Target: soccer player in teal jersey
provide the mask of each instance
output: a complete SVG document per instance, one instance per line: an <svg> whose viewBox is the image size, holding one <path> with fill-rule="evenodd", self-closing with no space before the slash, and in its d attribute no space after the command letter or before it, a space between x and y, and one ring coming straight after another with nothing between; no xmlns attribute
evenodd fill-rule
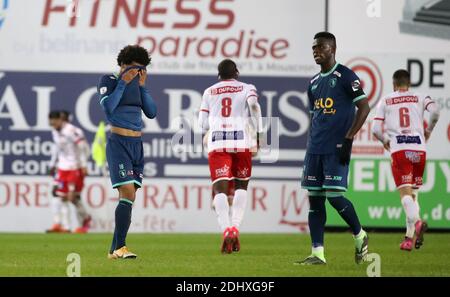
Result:
<svg viewBox="0 0 450 297"><path fill-rule="evenodd" d="M363 262L368 250L368 236L362 228L352 202L343 196L347 188L347 181L353 138L365 121L370 111L367 98L361 86L360 80L352 70L336 62L335 58L336 48L336 40L334 35L328 32L320 32L315 35L312 48L315 62L321 66L321 72L313 77L308 88L311 122L301 184L303 188L308 190L308 194L310 206L308 221L312 243L312 254L305 259L295 263L303 265L325 264L324 247L324 230L326 219L325 201L328 200L351 229L355 240L355 260L358 264ZM358 108L355 116L355 106Z"/></svg>
<svg viewBox="0 0 450 297"><path fill-rule="evenodd" d="M103 75L98 85L98 91L100 103L111 126L111 133L107 141L106 152L112 187L119 191L119 202L115 211L115 228L111 247L108 255L109 259L126 258L131 259L136 258L136 254L132 253L126 246L126 237L131 223L132 209L137 189L142 186L144 159L142 139L142 111L147 118L153 119L156 115L157 110L156 105L145 85L147 75L146 68L150 63L151 59L146 49L136 45L129 45L122 49L118 55L117 62L120 67L120 73L116 75Z"/></svg>

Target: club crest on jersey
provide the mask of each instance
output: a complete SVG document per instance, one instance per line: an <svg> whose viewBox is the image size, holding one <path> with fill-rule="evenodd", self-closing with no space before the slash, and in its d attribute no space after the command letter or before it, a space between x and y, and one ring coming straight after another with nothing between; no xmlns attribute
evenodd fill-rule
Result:
<svg viewBox="0 0 450 297"><path fill-rule="evenodd" d="M337 79L338 78L334 77L330 79L329 81L329 85L332 89L333 88L336 86L337 82Z"/></svg>
<svg viewBox="0 0 450 297"><path fill-rule="evenodd" d="M100 90L100 94L102 95L106 93L107 91L107 87L101 87Z"/></svg>

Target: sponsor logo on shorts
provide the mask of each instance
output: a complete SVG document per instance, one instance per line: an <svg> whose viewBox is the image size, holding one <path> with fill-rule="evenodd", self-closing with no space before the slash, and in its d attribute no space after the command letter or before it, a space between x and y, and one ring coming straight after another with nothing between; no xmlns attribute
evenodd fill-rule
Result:
<svg viewBox="0 0 450 297"><path fill-rule="evenodd" d="M341 181L342 180L342 176L336 176L326 175L325 178L325 180L337 181Z"/></svg>
<svg viewBox="0 0 450 297"><path fill-rule="evenodd" d="M307 180L313 181L317 181L317 180L316 176L307 176Z"/></svg>
<svg viewBox="0 0 450 297"><path fill-rule="evenodd" d="M241 170L239 168L237 172L237 177L240 178L244 178L248 177L249 168L246 167Z"/></svg>
<svg viewBox="0 0 450 297"><path fill-rule="evenodd" d="M76 187L75 184L71 183L69 184L68 185L68 191L71 192L75 191Z"/></svg>
<svg viewBox="0 0 450 297"><path fill-rule="evenodd" d="M225 164L224 166L215 170L215 173L216 177L221 177L228 176L230 168L229 166Z"/></svg>
<svg viewBox="0 0 450 297"><path fill-rule="evenodd" d="M421 159L421 155L422 155L420 152L408 151L405 152L405 157L413 163L419 163Z"/></svg>
<svg viewBox="0 0 450 297"><path fill-rule="evenodd" d="M402 178L402 183L412 183L413 178L412 174L407 174L409 175L403 175Z"/></svg>
<svg viewBox="0 0 450 297"><path fill-rule="evenodd" d="M125 178L127 175L127 173L125 169L124 168L124 164L119 164L119 175L121 178Z"/></svg>

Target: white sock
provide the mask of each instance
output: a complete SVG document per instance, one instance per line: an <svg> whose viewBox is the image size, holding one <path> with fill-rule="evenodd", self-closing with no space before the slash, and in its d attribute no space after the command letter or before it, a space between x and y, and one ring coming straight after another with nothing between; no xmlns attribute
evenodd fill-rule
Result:
<svg viewBox="0 0 450 297"><path fill-rule="evenodd" d="M238 229L239 229L243 219L247 202L247 191L242 189L237 189L239 190L235 190L234 201L233 199L232 210L232 225Z"/></svg>
<svg viewBox="0 0 450 297"><path fill-rule="evenodd" d="M406 219L406 237L411 238L413 238L415 231L415 225L414 223L410 223L407 217Z"/></svg>
<svg viewBox="0 0 450 297"><path fill-rule="evenodd" d="M70 230L70 213L69 202L67 201L63 201L61 207L62 223L62 227L67 230Z"/></svg>
<svg viewBox="0 0 450 297"><path fill-rule="evenodd" d="M53 220L54 224L61 224L61 210L62 202L61 198L57 197L53 197L51 201L51 204L53 216Z"/></svg>
<svg viewBox="0 0 450 297"><path fill-rule="evenodd" d="M417 221L419 218L419 211L417 205L414 201L411 195L406 195L404 196L403 196L401 201L406 214L407 220L407 225L411 224L414 225Z"/></svg>
<svg viewBox="0 0 450 297"><path fill-rule="evenodd" d="M229 210L230 209L227 196L223 193L218 193L220 194L215 195L213 202L214 207L218 218L218 222L221 229L223 231L230 227L230 223Z"/></svg>
<svg viewBox="0 0 450 297"><path fill-rule="evenodd" d="M420 220L420 212L419 197L419 191L417 190L413 190L414 198L415 198L414 201L417 207L418 211L418 217Z"/></svg>

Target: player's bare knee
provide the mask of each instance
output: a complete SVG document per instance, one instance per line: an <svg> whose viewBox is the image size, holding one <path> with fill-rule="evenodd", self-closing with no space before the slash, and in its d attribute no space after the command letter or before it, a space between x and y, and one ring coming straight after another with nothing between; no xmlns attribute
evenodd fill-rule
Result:
<svg viewBox="0 0 450 297"><path fill-rule="evenodd" d="M249 181L247 180L235 180L235 189L237 190L241 189L239 190L247 190Z"/></svg>
<svg viewBox="0 0 450 297"><path fill-rule="evenodd" d="M406 187L400 187L398 190L400 194L400 199L403 199L404 196L413 196L413 188L409 186L404 186Z"/></svg>
<svg viewBox="0 0 450 297"><path fill-rule="evenodd" d="M226 180L220 180L213 184L213 188L214 194L215 195L222 193L227 194L228 190L228 181Z"/></svg>
<svg viewBox="0 0 450 297"><path fill-rule="evenodd" d="M119 187L118 189L120 197L121 198L125 198L129 200L134 201L135 200L135 196L136 190L133 184L127 184Z"/></svg>

